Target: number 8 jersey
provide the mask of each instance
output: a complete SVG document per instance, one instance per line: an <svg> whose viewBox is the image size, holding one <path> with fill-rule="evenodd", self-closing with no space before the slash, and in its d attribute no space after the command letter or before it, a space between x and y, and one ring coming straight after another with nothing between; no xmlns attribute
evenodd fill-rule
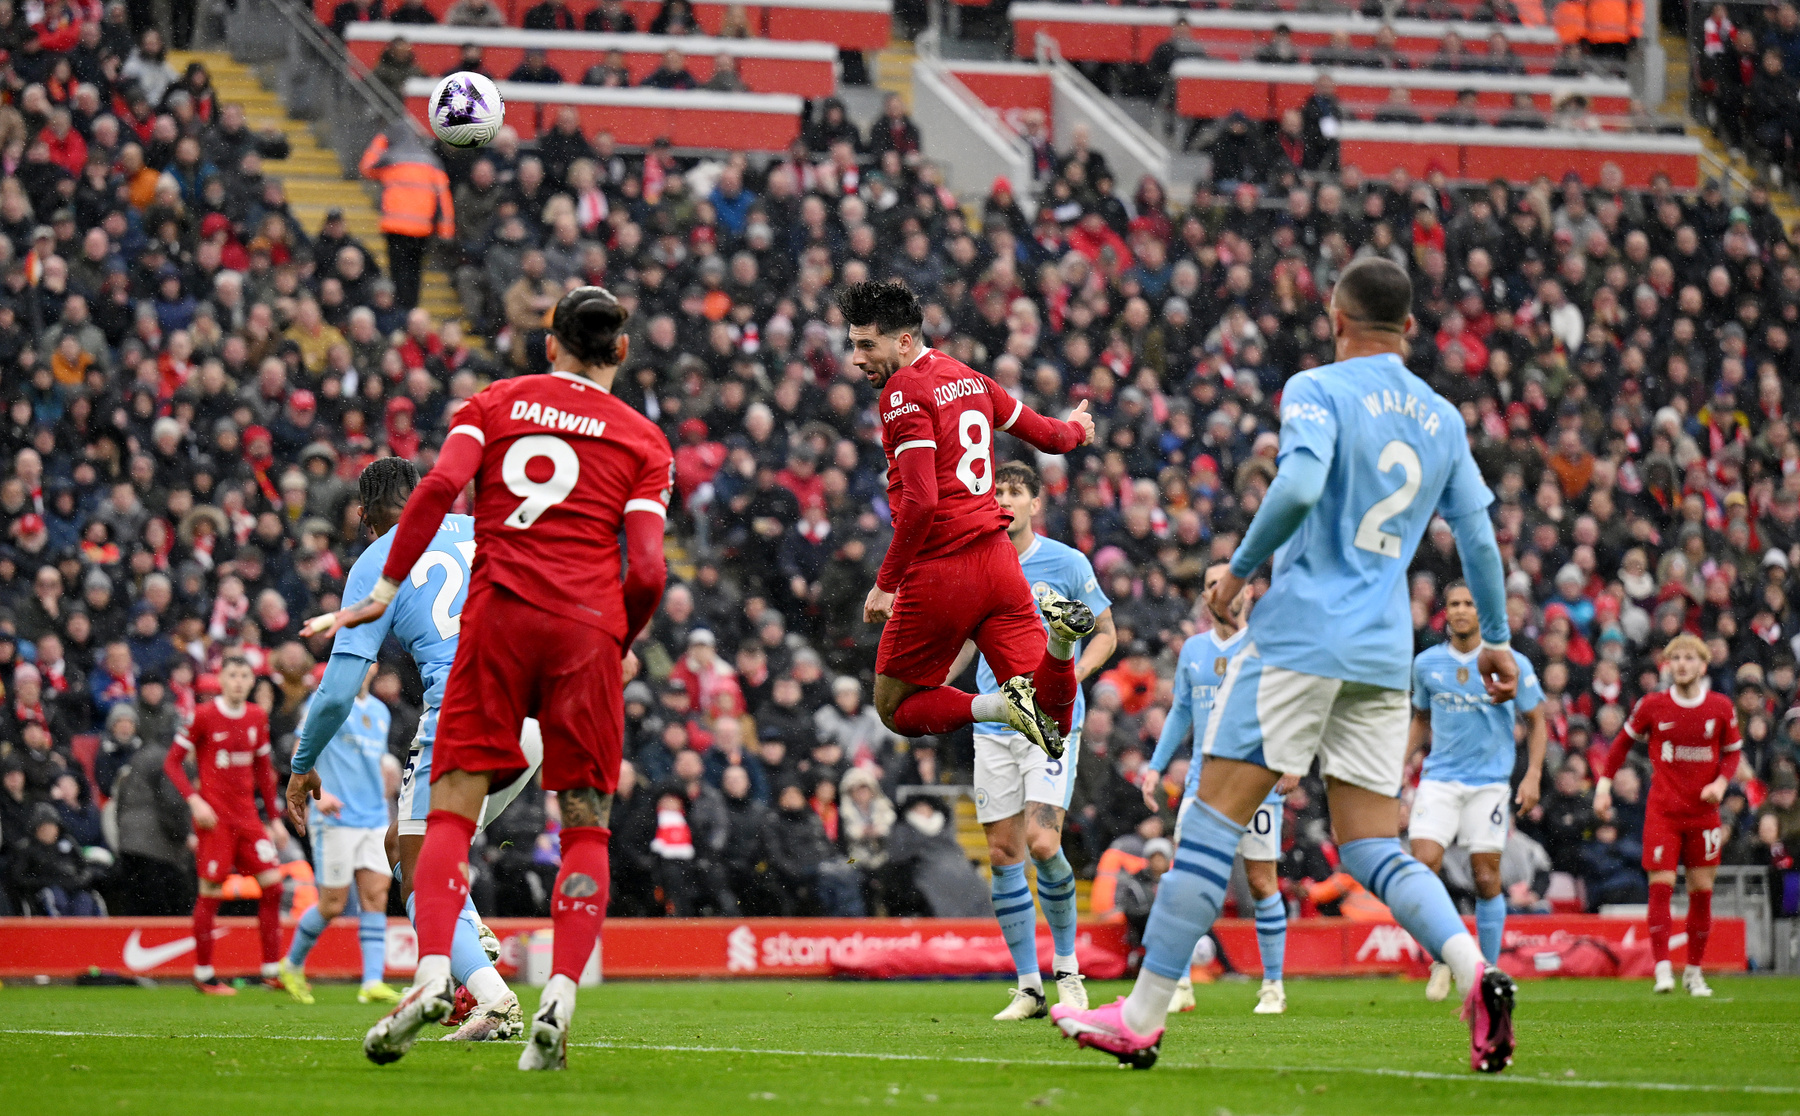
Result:
<svg viewBox="0 0 1800 1116"><path fill-rule="evenodd" d="M628 638L622 588L620 535L626 513L643 510L664 518L672 485L672 451L661 428L591 380L570 373L554 372L499 381L471 398L453 417L444 452L449 455L457 441L470 438L481 447L473 515L477 545L471 571L472 585L490 581L537 607L607 630L622 642ZM384 571L404 583L408 572Z"/></svg>
<svg viewBox="0 0 1800 1116"><path fill-rule="evenodd" d="M880 389L878 401L884 451L889 465L889 503L900 485L900 472L892 467L907 452L932 453L938 500L934 520L914 560L925 561L957 551L973 538L1004 528L1011 522L993 497L993 432L1009 430L1025 409L995 381L935 349L927 348L909 365L898 369Z"/></svg>
<svg viewBox="0 0 1800 1116"><path fill-rule="evenodd" d="M1265 662L1291 670L1407 691L1413 655L1412 617L1407 594L1407 569L1434 511L1452 520L1488 506L1493 499L1473 459L1461 412L1408 370L1395 354L1355 358L1295 375L1282 389L1279 461L1303 449L1327 468L1323 495L1288 541L1275 552L1273 585L1254 610L1249 625L1254 643Z"/></svg>

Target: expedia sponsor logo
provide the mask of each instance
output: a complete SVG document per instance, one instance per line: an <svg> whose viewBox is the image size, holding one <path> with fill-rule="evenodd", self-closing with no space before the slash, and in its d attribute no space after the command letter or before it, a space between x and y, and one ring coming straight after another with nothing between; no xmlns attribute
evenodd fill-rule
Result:
<svg viewBox="0 0 1800 1116"><path fill-rule="evenodd" d="M944 406L958 399L977 394L986 394L985 385L979 378L965 377L937 386L933 392L934 401L940 406Z"/></svg>
<svg viewBox="0 0 1800 1116"><path fill-rule="evenodd" d="M882 420L884 424L902 415L919 412L920 408L915 403L906 403L894 409L882 414Z"/></svg>

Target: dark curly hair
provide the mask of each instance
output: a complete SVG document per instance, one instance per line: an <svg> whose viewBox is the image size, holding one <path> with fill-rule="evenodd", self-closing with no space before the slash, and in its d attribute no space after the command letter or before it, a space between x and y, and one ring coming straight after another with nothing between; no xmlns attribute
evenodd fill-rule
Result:
<svg viewBox="0 0 1800 1116"><path fill-rule="evenodd" d="M399 457L376 458L360 474L358 484L359 499L365 517L373 509L380 509L397 516L420 479L417 468L410 460Z"/></svg>
<svg viewBox="0 0 1800 1116"><path fill-rule="evenodd" d="M922 312L914 295L900 282L869 281L847 286L838 293L837 301L850 326L875 326L884 336L910 330L916 332L922 327Z"/></svg>

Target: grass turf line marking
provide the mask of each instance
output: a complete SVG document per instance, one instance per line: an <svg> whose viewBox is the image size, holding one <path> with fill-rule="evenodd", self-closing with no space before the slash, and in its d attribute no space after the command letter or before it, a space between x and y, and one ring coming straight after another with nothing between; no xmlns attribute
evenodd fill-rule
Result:
<svg viewBox="0 0 1800 1116"><path fill-rule="evenodd" d="M1561 1088L1770 1095L1800 1095L1800 1087L1580 1080L1493 1075L1482 1076L1371 1067L1253 1066L1170 1062L1164 1059L1157 1064L1169 1069L1375 1076L1419 1080ZM576 1048L629 1051L855 1059L897 1062L942 1063L1027 1067L1108 1068L1098 1060L1004 1058L976 1056L945 1056L883 1052L850 1052L669 1044L647 1044L599 1041L568 1044ZM55 1037L161 1040L170 1039L243 1040L348 1043L356 1040L340 1036L231 1033L197 1033L181 1035L10 1028L0 1030L0 1034Z"/></svg>

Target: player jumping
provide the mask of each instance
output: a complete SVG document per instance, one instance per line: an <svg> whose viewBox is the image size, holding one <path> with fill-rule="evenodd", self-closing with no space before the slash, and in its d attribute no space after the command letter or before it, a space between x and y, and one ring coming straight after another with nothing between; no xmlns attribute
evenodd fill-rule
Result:
<svg viewBox="0 0 1800 1116"><path fill-rule="evenodd" d="M1537 804L1548 733L1541 686L1529 661L1513 651L1519 679L1516 699L1495 706L1475 668L1482 641L1475 599L1465 582L1453 581L1445 591L1446 625L1450 640L1421 652L1413 664L1413 710L1407 758L1430 746L1408 824L1412 855L1434 872L1439 871L1446 846L1459 839L1468 850L1478 898L1476 906L1477 936L1486 963L1497 964L1502 946L1507 906L1501 883L1501 860L1508 835L1510 782L1517 752L1514 730L1516 712L1527 718L1527 767L1513 800L1522 816ZM1448 995L1451 975L1447 964L1432 963L1426 999L1439 1002Z"/></svg>
<svg viewBox="0 0 1800 1116"><path fill-rule="evenodd" d="M1282 774L1303 775L1320 760L1342 867L1381 901L1420 944L1449 965L1466 997L1462 1013L1470 1025L1472 1067L1497 1073L1511 1061L1513 984L1506 974L1485 964L1440 880L1399 846L1397 801L1404 768L1412 637L1406 569L1435 509L1449 521L1478 607L1483 640L1476 664L1495 703L1513 698L1517 673L1506 616L1502 564L1486 509L1493 499L1473 460L1459 411L1405 368L1413 288L1405 270L1383 257L1365 257L1344 269L1329 306L1338 363L1293 376L1281 395L1280 470L1223 577L1204 598L1216 619L1228 620L1246 581L1274 554L1272 583L1249 623L1249 645L1228 668L1203 737L1201 782L1171 869L1162 879L1144 935L1146 954L1131 997L1092 1011L1052 1010L1065 1035L1141 1068L1155 1063L1172 995L1197 943L1218 916L1233 858L1248 823Z"/></svg>
<svg viewBox="0 0 1800 1116"><path fill-rule="evenodd" d="M883 724L904 737L936 735L979 722L1006 724L1056 760L1061 758L1077 690L1073 665L1076 644L1095 630L1091 609L1051 591L1035 599L1005 534L1008 520L994 499L993 437L1006 431L1047 453L1063 454L1093 440L1094 426L1083 401L1067 421L1045 418L1012 397L1000 384L923 343L921 308L899 283L867 282L848 286L837 297L849 326L852 362L875 388L887 468L893 538L864 605L867 623L886 622L877 653L874 703ZM997 693L974 695L944 685L948 670L971 639L1000 679Z"/></svg>
<svg viewBox="0 0 1800 1116"><path fill-rule="evenodd" d="M1212 629L1186 640L1178 656L1171 707L1142 783L1146 805L1156 811L1155 789L1175 753L1195 725L1201 738L1228 666L1248 646L1243 621L1250 602L1247 587L1231 602L1223 621L1215 617ZM1254 1014L1284 1014L1286 1006L1283 972L1287 929L1287 909L1279 885L1278 864L1281 858L1281 829L1284 797L1298 784L1298 776L1284 775L1256 810L1236 850L1244 859L1246 880L1255 902L1254 915L1263 975ZM1178 844L1195 805L1204 756L1192 756L1177 818L1176 837ZM1170 1011L1188 1011L1196 1007L1190 970L1185 967L1176 984ZM1202 591L1209 591L1228 574L1228 565L1221 563L1205 570Z"/></svg>
<svg viewBox="0 0 1800 1116"><path fill-rule="evenodd" d="M1672 893L1678 865L1686 865L1688 898L1686 960L1682 985L1691 996L1712 996L1701 967L1710 934L1712 888L1724 845L1718 806L1741 759L1741 743L1733 702L1710 690L1705 678L1711 652L1700 638L1685 633L1672 639L1663 651L1673 684L1669 690L1642 696L1602 762L1593 802L1596 815L1610 817L1612 779L1636 743L1647 743L1653 770L1645 816L1642 865L1649 875L1648 928L1655 968L1654 992L1667 994L1675 988L1669 953Z"/></svg>
<svg viewBox="0 0 1800 1116"><path fill-rule="evenodd" d="M472 638L460 641L446 685L433 759L431 809L414 881L420 958L413 986L364 1039L364 1053L377 1064L395 1061L410 1048L422 1028L453 1010L450 950L455 926L469 891L468 852L489 786L507 784L529 766L519 736L528 716L539 720L543 743L543 786L559 794L562 860L552 899L553 971L532 1018L519 1069L563 1069L578 979L596 947L607 903L611 806L623 756L623 684L637 669L628 649L659 603L667 575L661 543L672 479L672 453L662 431L611 393L612 384L629 350L625 310L609 292L587 285L566 293L553 310L546 350L552 372L501 380L472 397L456 418L435 467L405 506L379 581L368 597L335 616L341 626L362 625L383 615L439 530L453 501L469 481L477 480L474 515L476 554L462 620ZM624 532L630 567L621 582L620 530Z"/></svg>
<svg viewBox="0 0 1800 1116"><path fill-rule="evenodd" d="M197 990L209 995L235 995L235 989L217 977L212 965L215 923L225 878L236 870L253 875L262 890L257 909L264 984L279 991L281 877L275 842L255 809L259 789L274 826L282 815L271 758L267 714L248 700L256 678L248 660L236 655L226 657L219 671L220 695L198 707L185 733L178 733L163 765L167 778L187 800L200 841L196 854L200 892L192 914L196 959L193 977ZM186 774L185 761L190 754L195 758L200 784L197 792Z"/></svg>
<svg viewBox="0 0 1800 1116"><path fill-rule="evenodd" d="M395 1002L399 994L384 982L388 891L392 878L385 847L388 814L382 760L387 754L391 713L381 701L370 696L368 686L375 668L368 666L350 713L317 759L314 769L323 787L320 797L313 804L305 826L313 835L319 900L298 919L288 954L281 963L278 979L295 999L308 1005L314 1002L304 969L308 956L329 922L345 912L353 883L358 897L358 928L362 959L362 983L357 997L360 1003Z"/></svg>
<svg viewBox="0 0 1800 1116"><path fill-rule="evenodd" d="M1087 998L1075 951L1077 918L1074 873L1061 849L1063 824L1074 785L1085 699L1077 687L1067 751L1057 760L1007 724L977 723L974 736L976 814L986 833L992 867L992 904L1015 964L1018 983L1007 1006L993 1017L997 1022L1042 1018L1048 1013L1038 960L1034 904L1025 878L1024 859L1029 852L1037 873L1037 897L1051 931L1053 948L1052 970L1060 1002L1085 1007ZM1041 480L1033 467L1010 461L995 470L994 494L999 507L1013 518L1006 530L1024 575L1036 593L1045 589L1086 606L1094 618L1093 637L1079 649L1074 671L1077 686L1110 658L1117 644L1110 605L1087 558L1074 548L1036 534L1032 522L1041 509ZM983 657L977 671L978 692L992 695L1000 689L992 669ZM947 677L959 677L976 649L967 642Z"/></svg>
<svg viewBox="0 0 1800 1116"><path fill-rule="evenodd" d="M425 685L424 708L402 780L390 857L410 917L416 910L411 884L425 832L432 757L446 680L455 657L475 547L474 521L469 516L451 515L443 518L429 545L399 589L392 604L377 621L336 632L331 655L296 748L288 790L290 817L304 830L307 794L316 794L320 780L312 765L351 712L357 689L391 633L414 659ZM451 951L451 975L463 992L446 1024L457 1024L449 1040L464 1041L510 1038L524 1029L520 1004L492 964L490 938L471 900L459 914ZM375 587L393 544L395 527L420 480L416 468L403 458L382 458L365 467L358 481L362 521L375 540L358 558L346 579L345 600L361 600ZM529 764L519 776L489 796L481 822L488 824L526 787L542 753L529 724L524 745ZM312 620L303 631L308 635L331 632L332 616Z"/></svg>

